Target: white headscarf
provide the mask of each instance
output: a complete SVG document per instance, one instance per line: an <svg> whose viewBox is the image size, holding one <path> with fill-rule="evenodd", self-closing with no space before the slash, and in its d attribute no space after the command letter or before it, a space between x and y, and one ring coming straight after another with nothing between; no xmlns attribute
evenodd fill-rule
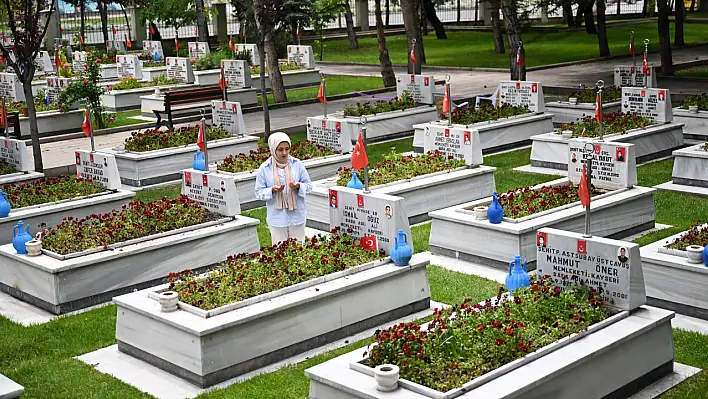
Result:
<svg viewBox="0 0 708 399"><path fill-rule="evenodd" d="M284 169L285 177L285 189L275 193L276 209L296 210L296 192L289 187L289 183L294 183L290 166L289 157L284 160L278 160L276 150L279 144L286 142L290 145L291 141L288 135L282 132L275 132L268 137L268 144L271 154L273 169L273 180L275 186L280 186L281 184L277 169Z"/></svg>

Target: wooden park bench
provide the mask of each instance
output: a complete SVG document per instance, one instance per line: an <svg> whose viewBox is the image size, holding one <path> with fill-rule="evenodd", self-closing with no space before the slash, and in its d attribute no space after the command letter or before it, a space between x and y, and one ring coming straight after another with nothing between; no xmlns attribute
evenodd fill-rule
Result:
<svg viewBox="0 0 708 399"><path fill-rule="evenodd" d="M6 129L11 127L13 130L13 137L17 139L21 139L21 135L20 122L19 112L7 112L6 116L7 118L7 127L0 126L0 134L6 136L10 135L6 133Z"/></svg>
<svg viewBox="0 0 708 399"><path fill-rule="evenodd" d="M169 129L173 129L173 112L184 111L192 109L196 110L201 107L211 107L211 100L228 101L228 94L227 98L223 98L223 90L218 86L212 87L202 87L198 88L174 91L171 90L165 93L164 102L164 110L153 110L157 118L155 129L159 129L161 126L165 126ZM163 115L167 117L163 121Z"/></svg>

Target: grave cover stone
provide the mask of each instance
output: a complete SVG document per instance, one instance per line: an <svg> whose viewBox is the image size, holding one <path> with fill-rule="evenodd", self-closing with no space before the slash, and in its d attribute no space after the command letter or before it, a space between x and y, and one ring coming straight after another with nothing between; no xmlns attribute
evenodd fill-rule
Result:
<svg viewBox="0 0 708 399"><path fill-rule="evenodd" d="M260 66L260 58L257 45L255 44L234 44L234 51L237 52L249 51L251 55L251 65Z"/></svg>
<svg viewBox="0 0 708 399"><path fill-rule="evenodd" d="M467 165L481 165L483 162L482 147L479 136L479 132L475 129L467 129L456 127L441 126L433 124L427 124L424 129L424 152L437 151L441 152L447 156L452 156L457 159L464 159Z"/></svg>
<svg viewBox="0 0 708 399"><path fill-rule="evenodd" d="M288 62L296 64L301 67L307 69L311 69L315 68L315 63L313 51L311 46L287 45Z"/></svg>
<svg viewBox="0 0 708 399"><path fill-rule="evenodd" d="M24 92L21 84L15 73L0 73L0 95L13 101L24 101L26 100Z"/></svg>
<svg viewBox="0 0 708 399"><path fill-rule="evenodd" d="M46 89L49 96L50 102L54 103L58 101L62 91L68 87L71 84L72 80L71 78L64 78L53 76L47 76L47 87Z"/></svg>
<svg viewBox="0 0 708 399"><path fill-rule="evenodd" d="M209 44L206 42L188 42L188 47L189 57L196 60L206 55L210 54Z"/></svg>
<svg viewBox="0 0 708 399"><path fill-rule="evenodd" d="M637 66L635 74L635 67L631 65L616 65L614 71L614 85L621 87L644 87L644 75L642 72L642 66ZM653 66L649 66L647 83L647 87L652 88L657 87L656 74Z"/></svg>
<svg viewBox="0 0 708 399"><path fill-rule="evenodd" d="M668 89L644 88L636 88L624 87L622 90L622 112L629 113L635 113L649 118L661 123L671 122L673 119L670 93Z"/></svg>
<svg viewBox="0 0 708 399"><path fill-rule="evenodd" d="M76 73L83 73L86 71L86 67L83 65L87 63L87 52L83 51L77 51L73 53L72 64L72 71Z"/></svg>
<svg viewBox="0 0 708 399"><path fill-rule="evenodd" d="M249 67L246 61L242 60L223 60L221 61L224 77L226 80L228 88L247 88L252 86L252 81Z"/></svg>
<svg viewBox="0 0 708 399"><path fill-rule="evenodd" d="M3 140L2 148L0 148L0 159L11 166L18 171L25 172L34 171L34 161L32 157L30 157L24 140L20 140L4 138Z"/></svg>
<svg viewBox="0 0 708 399"><path fill-rule="evenodd" d="M600 142L596 140L585 138L569 139L568 178L575 184L579 184L582 174L583 165L585 160L592 157L592 168L591 183L596 187L601 189L614 190L624 188L631 188L637 184L636 159L634 144L617 142Z"/></svg>
<svg viewBox="0 0 708 399"><path fill-rule="evenodd" d="M227 216L235 216L240 214L240 204L236 188L236 184L233 176L217 173L200 171L193 169L188 169L183 171L182 188L182 194L187 196L191 199L204 206L210 211Z"/></svg>
<svg viewBox="0 0 708 399"><path fill-rule="evenodd" d="M523 81L501 81L497 90L498 102L509 104L515 106L527 106L532 113L543 113L545 110L545 105L542 84L539 82Z"/></svg>
<svg viewBox="0 0 708 399"><path fill-rule="evenodd" d="M239 102L221 101L216 100L212 102L212 116L213 124L227 131L232 135L242 135L246 133L245 123Z"/></svg>
<svg viewBox="0 0 708 399"><path fill-rule="evenodd" d="M89 178L103 185L106 189L115 190L121 188L121 182L116 161L114 155L88 151L89 150L76 150L75 155L76 161L77 177Z"/></svg>
<svg viewBox="0 0 708 399"><path fill-rule="evenodd" d="M615 240L599 237L585 237L581 234L543 227L537 233L537 276L550 275L555 285L562 288L568 288L576 284L592 289L600 291L604 302L610 307L619 310L632 310L646 303L646 297L639 245L625 241Z"/></svg>
<svg viewBox="0 0 708 399"><path fill-rule="evenodd" d="M127 52L127 49L125 41L119 40L110 40L105 43L107 44L106 45L107 51L126 52Z"/></svg>
<svg viewBox="0 0 708 399"><path fill-rule="evenodd" d="M167 74L168 78L174 79L181 83L194 83L194 78L192 66L190 59L183 57L167 57L166 61L167 67Z"/></svg>
<svg viewBox="0 0 708 399"><path fill-rule="evenodd" d="M117 55L116 59L118 78L134 78L138 80L142 80L142 64L138 58L136 54L129 54L125 55Z"/></svg>
<svg viewBox="0 0 708 399"><path fill-rule="evenodd" d="M144 55L149 55L151 59L154 59L154 54L157 53L160 57L160 59L164 59L164 54L161 41L151 41L147 40L142 42L143 44L143 48L142 50Z"/></svg>
<svg viewBox="0 0 708 399"><path fill-rule="evenodd" d="M397 75L396 79L397 83L397 95L400 99L406 91L410 97L411 96L416 103L433 105L435 102L435 84L434 77L430 75Z"/></svg>
<svg viewBox="0 0 708 399"><path fill-rule="evenodd" d="M345 232L356 238L370 237L376 239L378 249L383 249L388 255L394 245L394 239L399 229L403 229L408 239L408 244L413 248L412 238L405 206L404 198L373 192L366 194L361 190L336 186L329 189L328 203L330 208L330 228L338 227Z"/></svg>
<svg viewBox="0 0 708 399"><path fill-rule="evenodd" d="M352 132L352 125L347 123L342 119L328 117L326 120L323 116L318 117L307 117L307 139L313 142L327 147L338 153L350 153L354 147L351 142Z"/></svg>

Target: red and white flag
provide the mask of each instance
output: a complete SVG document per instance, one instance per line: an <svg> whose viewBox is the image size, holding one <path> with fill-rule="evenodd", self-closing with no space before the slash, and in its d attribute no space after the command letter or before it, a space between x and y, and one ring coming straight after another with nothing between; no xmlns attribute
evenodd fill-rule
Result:
<svg viewBox="0 0 708 399"><path fill-rule="evenodd" d="M602 116L600 99L599 92L596 96L595 111L595 119L598 123L602 123Z"/></svg>
<svg viewBox="0 0 708 399"><path fill-rule="evenodd" d="M587 244L586 240L578 240L577 243L577 250L578 254L586 254L587 252Z"/></svg>
<svg viewBox="0 0 708 399"><path fill-rule="evenodd" d="M520 47L517 51L516 61L516 65L520 67L525 65L525 61L521 53L521 49Z"/></svg>
<svg viewBox="0 0 708 399"><path fill-rule="evenodd" d="M244 36L244 41L245 43L245 39L247 35L246 32L246 25L244 22L242 33L243 38Z"/></svg>
<svg viewBox="0 0 708 399"><path fill-rule="evenodd" d="M583 130L581 134L582 139L583 138L585 137L586 129L587 128L583 128Z"/></svg>
<svg viewBox="0 0 708 399"><path fill-rule="evenodd" d="M132 47L132 43L131 42L128 38L126 34L125 37L125 41L127 49L130 49Z"/></svg>
<svg viewBox="0 0 708 399"><path fill-rule="evenodd" d="M179 50L179 42L177 38L173 39L175 40L175 48L176 54Z"/></svg>
<svg viewBox="0 0 708 399"><path fill-rule="evenodd" d="M112 27L112 31L115 39L115 35L117 34L117 30L114 24Z"/></svg>
<svg viewBox="0 0 708 399"><path fill-rule="evenodd" d="M360 238L360 245L361 245L363 249L370 250L378 250L378 245L377 238L374 236L364 236Z"/></svg>
<svg viewBox="0 0 708 399"><path fill-rule="evenodd" d="M234 45L232 40L232 36L230 36L229 39L229 45L228 43L230 51L233 52L234 50Z"/></svg>
<svg viewBox="0 0 708 399"><path fill-rule="evenodd" d="M369 164L369 163L364 144L361 132L353 150L351 157L352 169L355 170L360 170Z"/></svg>
<svg viewBox="0 0 708 399"><path fill-rule="evenodd" d="M321 82L318 93L317 98L320 103L324 103L327 102L328 104L328 101L326 101L324 90L324 82Z"/></svg>
<svg viewBox="0 0 708 399"><path fill-rule="evenodd" d="M643 59L643 66L642 73L647 76L649 69L647 61L647 55L645 51Z"/></svg>
<svg viewBox="0 0 708 399"><path fill-rule="evenodd" d="M629 46L629 51L630 55L634 56L635 55L634 48L634 43L633 39L630 39Z"/></svg>
<svg viewBox="0 0 708 399"><path fill-rule="evenodd" d="M5 127L6 125L6 106L5 99L3 96L2 101L2 107L0 117L0 125L1 127Z"/></svg>
<svg viewBox="0 0 708 399"><path fill-rule="evenodd" d="M417 60L415 54L415 47L412 47L410 53L410 58L413 64L417 64Z"/></svg>
<svg viewBox="0 0 708 399"><path fill-rule="evenodd" d="M296 28L296 37L300 38L300 25L299 20Z"/></svg>
<svg viewBox="0 0 708 399"><path fill-rule="evenodd" d="M578 194L580 200L583 207L588 207L590 204L590 196L589 189L587 181L587 165L584 163L582 172L581 179L579 183Z"/></svg>
<svg viewBox="0 0 708 399"><path fill-rule="evenodd" d="M200 123L199 126L199 132L197 140L197 145L203 153L205 150L205 134L204 129L202 123Z"/></svg>
<svg viewBox="0 0 708 399"><path fill-rule="evenodd" d="M195 37L198 37L198 30L196 26L194 29L194 33Z"/></svg>
<svg viewBox="0 0 708 399"><path fill-rule="evenodd" d="M150 27L150 31L151 35L155 35L155 28L151 23Z"/></svg>
<svg viewBox="0 0 708 399"><path fill-rule="evenodd" d="M91 135L92 129L91 124L89 118L89 114L88 110L85 110L84 121L83 119L82 128L83 133L84 131L85 136L90 137Z"/></svg>
<svg viewBox="0 0 708 399"><path fill-rule="evenodd" d="M219 87L223 90L225 90L227 88L227 84L226 80L223 76L223 74L220 70L219 85Z"/></svg>
<svg viewBox="0 0 708 399"><path fill-rule="evenodd" d="M442 113L446 113L450 112L451 108L450 96L449 89L449 85L446 85L445 90L442 108Z"/></svg>

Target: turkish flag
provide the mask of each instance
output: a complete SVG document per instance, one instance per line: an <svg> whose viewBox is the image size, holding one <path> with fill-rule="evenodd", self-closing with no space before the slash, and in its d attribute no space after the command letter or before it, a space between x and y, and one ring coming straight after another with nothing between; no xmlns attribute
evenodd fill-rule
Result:
<svg viewBox="0 0 708 399"><path fill-rule="evenodd" d="M599 94L596 95L595 114L595 119L599 122L597 123L602 123L602 119L601 106L600 98Z"/></svg>
<svg viewBox="0 0 708 399"><path fill-rule="evenodd" d="M361 133L360 134L351 156L352 170L360 170L369 164L368 158Z"/></svg>
<svg viewBox="0 0 708 399"><path fill-rule="evenodd" d="M629 53L634 56L634 44L633 40L630 40L629 45Z"/></svg>
<svg viewBox="0 0 708 399"><path fill-rule="evenodd" d="M128 38L126 34L125 39L126 46L129 50L132 46L132 43Z"/></svg>
<svg viewBox="0 0 708 399"><path fill-rule="evenodd" d="M584 128L581 134L582 139L583 138L585 137L586 129L587 128Z"/></svg>
<svg viewBox="0 0 708 399"><path fill-rule="evenodd" d="M525 62L521 54L521 49L520 47L517 51L516 64L520 67L525 65Z"/></svg>
<svg viewBox="0 0 708 399"><path fill-rule="evenodd" d="M204 174L202 176L202 185L206 187L208 187L208 175Z"/></svg>
<svg viewBox="0 0 708 399"><path fill-rule="evenodd" d="M229 39L229 45L228 43L230 51L234 52L234 46L231 35Z"/></svg>
<svg viewBox="0 0 708 399"><path fill-rule="evenodd" d="M202 124L200 122L199 127L199 132L197 140L197 145L203 153L205 150L205 134L204 129Z"/></svg>
<svg viewBox="0 0 708 399"><path fill-rule="evenodd" d="M175 48L176 54L179 50L179 42L177 38L175 38Z"/></svg>
<svg viewBox="0 0 708 399"><path fill-rule="evenodd" d="M225 90L227 88L227 84L225 78L224 78L222 73L220 71L219 86L222 90Z"/></svg>
<svg viewBox="0 0 708 399"><path fill-rule="evenodd" d="M643 67L642 72L644 75L648 75L649 67L648 68L647 57L646 52L644 53L643 62Z"/></svg>
<svg viewBox="0 0 708 399"><path fill-rule="evenodd" d="M364 206L364 196L362 195L357 195L357 206L361 208L365 207Z"/></svg>
<svg viewBox="0 0 708 399"><path fill-rule="evenodd" d="M597 143L594 147L594 153L599 155L601 152L601 146L598 144Z"/></svg>
<svg viewBox="0 0 708 399"><path fill-rule="evenodd" d="M449 90L449 86L450 85L446 86L445 91L443 102L442 112L445 113L450 112L451 107L450 100Z"/></svg>
<svg viewBox="0 0 708 399"><path fill-rule="evenodd" d="M321 82L318 93L317 98L321 104L326 102L329 103L326 100L324 92L324 82Z"/></svg>
<svg viewBox="0 0 708 399"><path fill-rule="evenodd" d="M586 240L578 240L577 243L577 252L580 254L586 254L587 252L587 246Z"/></svg>
<svg viewBox="0 0 708 399"><path fill-rule="evenodd" d="M155 33L155 29L153 25L150 26L150 31L151 35L154 35Z"/></svg>
<svg viewBox="0 0 708 399"><path fill-rule="evenodd" d="M89 118L89 114L88 110L85 110L85 114L84 119L82 125L82 131L84 132L85 136L90 137L91 135L91 126Z"/></svg>
<svg viewBox="0 0 708 399"><path fill-rule="evenodd" d="M116 27L114 26L112 26L112 31L114 36L116 35L117 31Z"/></svg>
<svg viewBox="0 0 708 399"><path fill-rule="evenodd" d="M377 238L374 236L364 236L360 238L360 243L363 249L370 250L376 250L378 249Z"/></svg>
<svg viewBox="0 0 708 399"><path fill-rule="evenodd" d="M3 96L2 101L2 109L0 115L0 125L1 127L5 127L6 125L6 106L5 99Z"/></svg>
<svg viewBox="0 0 708 399"><path fill-rule="evenodd" d="M582 205L587 208L590 204L590 196L589 189L587 181L587 166L583 164L583 168L578 190L578 195Z"/></svg>
<svg viewBox="0 0 708 399"><path fill-rule="evenodd" d="M417 60L415 54L415 48L413 47L410 52L410 58L413 64L417 64Z"/></svg>

